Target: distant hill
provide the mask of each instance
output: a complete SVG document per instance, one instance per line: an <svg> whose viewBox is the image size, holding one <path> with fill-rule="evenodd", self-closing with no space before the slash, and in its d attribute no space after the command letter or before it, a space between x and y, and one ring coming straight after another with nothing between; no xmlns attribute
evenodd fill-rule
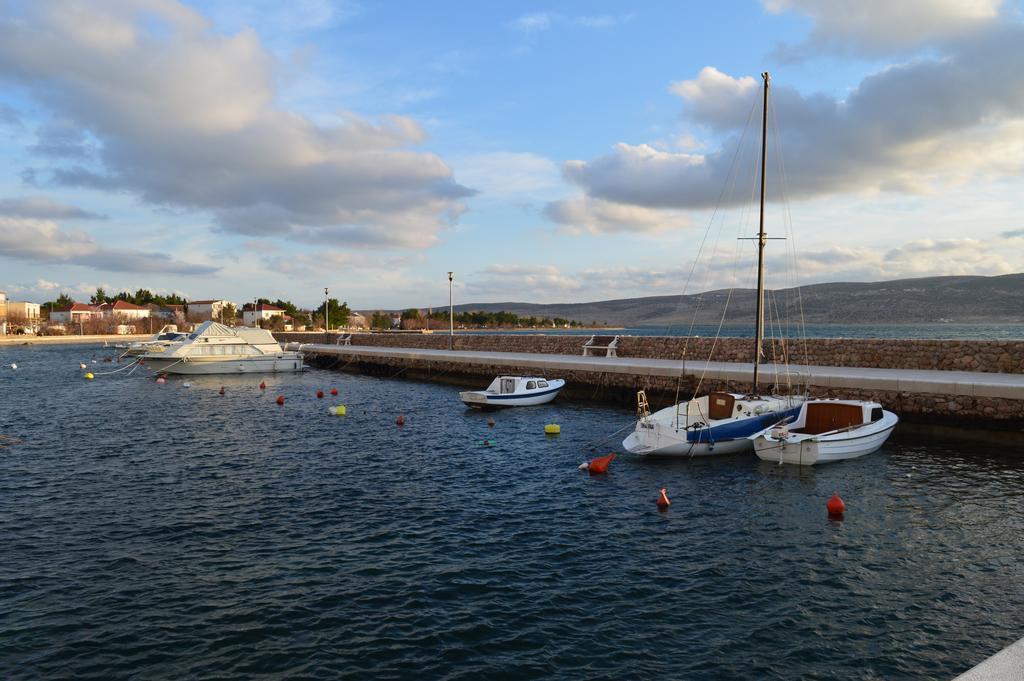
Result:
<svg viewBox="0 0 1024 681"><path fill-rule="evenodd" d="M1024 273L998 276L945 276L866 283L825 283L772 291L768 295L779 307L778 318L796 319L799 315L797 300L801 301L806 323L835 324L884 323L888 324L949 322L964 323L1024 323ZM457 311L508 311L520 316L561 317L588 323L594 321L616 326L674 325L689 323L698 307L696 322L700 324L718 323L730 292L725 289L700 294L646 297L584 303L538 304L520 302L474 303L455 305ZM755 313L755 291L751 289L734 289L728 307L726 323L744 323L752 321Z"/></svg>

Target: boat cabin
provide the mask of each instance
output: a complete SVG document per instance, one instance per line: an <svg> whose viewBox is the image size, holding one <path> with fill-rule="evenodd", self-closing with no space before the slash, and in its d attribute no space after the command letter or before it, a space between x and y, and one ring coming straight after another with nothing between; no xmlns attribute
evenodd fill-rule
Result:
<svg viewBox="0 0 1024 681"><path fill-rule="evenodd" d="M867 403L817 400L804 403L803 412L794 428L789 428L790 432L815 435L849 428L881 420L883 416L883 410L880 404L874 403Z"/></svg>
<svg viewBox="0 0 1024 681"><path fill-rule="evenodd" d="M527 377L499 376L493 380L486 390L487 393L502 394L509 394L520 393L526 391L545 389L549 388L549 384L546 379L538 377Z"/></svg>

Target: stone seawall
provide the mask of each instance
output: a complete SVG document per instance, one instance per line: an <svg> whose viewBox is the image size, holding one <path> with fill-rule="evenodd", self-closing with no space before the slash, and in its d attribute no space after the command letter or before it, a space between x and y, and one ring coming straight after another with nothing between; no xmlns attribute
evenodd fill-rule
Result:
<svg viewBox="0 0 1024 681"><path fill-rule="evenodd" d="M787 351L791 363L825 366L935 370L952 370L1024 374L1024 341L872 339L808 339L790 344L784 349L777 344L766 343L764 350L768 361L783 361ZM686 357L691 360L705 360L710 352L712 361L735 362L751 362L753 340L732 338L695 338L652 336L620 336L617 353L621 357L672 359ZM527 334L458 334L453 338L455 350L465 350L580 355L588 336ZM448 349L449 337L443 334L352 334L352 345L427 349ZM340 334L333 333L276 333L279 341L333 344Z"/></svg>
<svg viewBox="0 0 1024 681"><path fill-rule="evenodd" d="M809 391L812 396L876 400L899 415L905 421L949 426L1024 431L1024 399L1011 399L865 389L840 389L811 385ZM645 390L652 408L656 409L674 404L677 397L690 398L697 386L693 377L677 378L594 371L562 371L557 374L568 382L564 394L570 398L599 400L618 404L628 408L635 406L637 390ZM530 375L536 372L534 368L500 363L470 366L466 364L416 360L381 356L371 359L343 360L344 369L372 375L436 381L466 387L483 386L497 375ZM717 390L743 392L750 389L750 385L705 380L701 386L701 393ZM339 367L339 357L307 355L307 363L329 368Z"/></svg>

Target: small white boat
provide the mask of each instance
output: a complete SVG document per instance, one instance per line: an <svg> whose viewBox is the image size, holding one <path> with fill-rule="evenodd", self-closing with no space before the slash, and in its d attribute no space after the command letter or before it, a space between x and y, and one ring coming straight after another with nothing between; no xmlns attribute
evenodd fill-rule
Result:
<svg viewBox="0 0 1024 681"><path fill-rule="evenodd" d="M486 390L478 391L459 392L460 399L467 405L475 408L486 408L520 406L533 406L547 403L553 400L564 386L566 381L559 379L548 379L537 377L499 376L493 380Z"/></svg>
<svg viewBox="0 0 1024 681"><path fill-rule="evenodd" d="M812 465L855 458L877 451L883 445L898 423L898 418L894 413L884 410L880 404L872 401L829 399L810 399L803 404L795 420L776 424L751 436L757 456L764 461L802 465Z"/></svg>
<svg viewBox="0 0 1024 681"><path fill-rule="evenodd" d="M211 321L206 321L183 340L170 342L164 346L140 355L140 359L154 372L180 374L222 374L287 372L298 371L304 369L300 352L284 351L269 330L245 327L230 327Z"/></svg>
<svg viewBox="0 0 1024 681"><path fill-rule="evenodd" d="M180 341L187 339L188 334L184 332L179 332L176 325L165 325L156 334L146 341L139 341L125 345L121 344L114 346L120 348L127 348L122 356L139 356L149 352L160 350L170 343Z"/></svg>

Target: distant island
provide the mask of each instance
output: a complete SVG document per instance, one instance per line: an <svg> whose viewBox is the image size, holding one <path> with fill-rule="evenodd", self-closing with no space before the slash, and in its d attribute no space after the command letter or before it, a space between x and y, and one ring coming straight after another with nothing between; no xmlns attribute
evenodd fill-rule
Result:
<svg viewBox="0 0 1024 681"><path fill-rule="evenodd" d="M1024 273L995 276L945 276L873 282L825 283L770 291L767 295L772 316L789 319L799 319L801 308L805 322L815 324L1009 323L1024 323ZM720 320L731 290L723 289L696 294L643 297L583 303L539 304L520 302L470 303L455 306L456 312L504 312L524 317L574 319L588 325L633 326L675 325L688 323L715 324ZM725 323L749 323L755 315L755 291L751 289L733 289L725 317Z"/></svg>

